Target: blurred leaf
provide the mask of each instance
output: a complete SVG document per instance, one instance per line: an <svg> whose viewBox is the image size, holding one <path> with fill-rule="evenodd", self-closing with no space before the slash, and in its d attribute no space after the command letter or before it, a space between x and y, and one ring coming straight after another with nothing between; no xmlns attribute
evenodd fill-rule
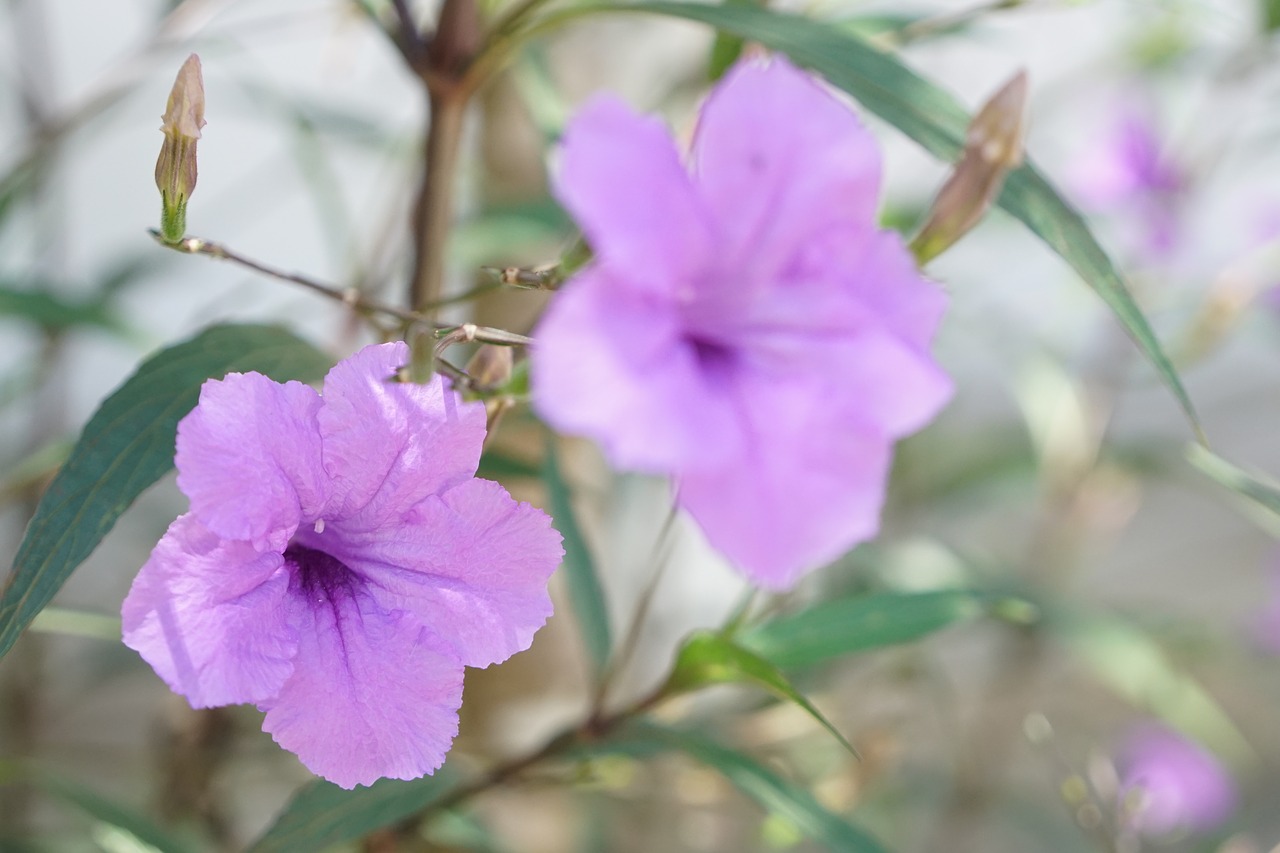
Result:
<svg viewBox="0 0 1280 853"><path fill-rule="evenodd" d="M197 848L178 840L145 816L100 795L88 788L46 773L33 774L33 784L38 788L75 807L96 820L121 830L143 845L162 853L187 853Z"/></svg>
<svg viewBox="0 0 1280 853"><path fill-rule="evenodd" d="M941 160L952 162L960 155L970 117L954 98L889 55L829 23L748 6L654 1L599 8L607 10L663 14L698 21L785 53L796 63L820 73L832 84L849 93L867 109L894 126ZM1101 248L1078 212L1068 205L1030 162L1009 174L997 203L1020 220L1071 265L1111 309L1177 399L1199 437L1203 438L1197 415L1177 373L1105 251Z"/></svg>
<svg viewBox="0 0 1280 853"><path fill-rule="evenodd" d="M820 603L802 612L765 623L740 637L741 644L783 668L811 666L850 653L910 642L957 622L973 619L985 611L984 597L974 591L886 592Z"/></svg>
<svg viewBox="0 0 1280 853"><path fill-rule="evenodd" d="M51 332L64 330L76 326L91 326L115 331L121 327L102 302L96 300L86 301L73 301L59 297L45 290L23 289L0 285L0 315L12 316L29 322Z"/></svg>
<svg viewBox="0 0 1280 853"><path fill-rule="evenodd" d="M1264 30L1269 33L1274 31L1280 28L1280 0L1259 0L1261 8L1262 21Z"/></svg>
<svg viewBox="0 0 1280 853"><path fill-rule="evenodd" d="M1173 664L1158 643L1135 625L1116 617L1059 612L1053 615L1048 623L1068 648L1090 667L1096 676L1135 706L1161 718L1171 726L1204 745L1239 770L1256 763L1257 755L1234 723L1214 698L1191 677Z"/></svg>
<svg viewBox="0 0 1280 853"><path fill-rule="evenodd" d="M217 326L151 357L102 404L85 427L69 458L45 492L26 531L0 601L0 658L9 650L21 632L90 553L134 500L172 467L177 422L196 405L203 381L235 371L256 370L277 380L321 378L331 361L322 353L282 328L263 326Z"/></svg>
<svg viewBox="0 0 1280 853"><path fill-rule="evenodd" d="M686 692L716 683L749 683L761 687L782 699L798 706L822 726L852 754L856 756L857 752L847 740L808 699L793 687L783 673L771 662L735 644L732 640L711 631L701 631L690 637L678 652L673 670L667 684L669 691Z"/></svg>
<svg viewBox="0 0 1280 853"><path fill-rule="evenodd" d="M571 491L561 475L555 436L548 436L543 476L549 495L553 523L563 536L565 553L563 565L570 601L578 620L587 650L597 673L602 672L607 664L612 644L610 621L603 591L594 559L581 532L573 509Z"/></svg>
<svg viewBox="0 0 1280 853"><path fill-rule="evenodd" d="M68 439L59 438L48 442L27 455L19 462L10 468L3 480L0 480L0 501L7 499L51 476L68 458L75 444Z"/></svg>
<svg viewBox="0 0 1280 853"><path fill-rule="evenodd" d="M1187 452L1189 461L1203 473L1224 487L1248 499L1257 505L1280 516L1280 486L1250 475L1211 452L1198 445L1191 445Z"/></svg>
<svg viewBox="0 0 1280 853"><path fill-rule="evenodd" d="M852 853L885 853L885 848L860 829L820 805L810 792L798 784L784 778L749 755L722 745L701 735L650 724L633 724L613 739L585 745L577 753L582 757L604 754L621 754L642 757L660 750L677 750L722 774L741 791L754 799L771 814L779 815L792 823L806 835L834 850Z"/></svg>
<svg viewBox="0 0 1280 853"><path fill-rule="evenodd" d="M710 53L708 65L708 79L712 81L718 81L740 57L745 45L745 41L742 37L717 30ZM728 5L746 5L758 7L763 5L762 0L721 0Z"/></svg>
<svg viewBox="0 0 1280 853"><path fill-rule="evenodd" d="M480 460L476 476L480 478L501 481L517 478L541 479L544 471L537 465L510 454L494 450L486 450Z"/></svg>
<svg viewBox="0 0 1280 853"><path fill-rule="evenodd" d="M358 839L373 831L401 821L424 809L452 788L455 775L442 768L433 775L410 781L381 779L371 786L345 790L328 782L317 780L302 788L290 801L266 832L248 848L251 853L291 853L295 851L319 851L331 846Z"/></svg>

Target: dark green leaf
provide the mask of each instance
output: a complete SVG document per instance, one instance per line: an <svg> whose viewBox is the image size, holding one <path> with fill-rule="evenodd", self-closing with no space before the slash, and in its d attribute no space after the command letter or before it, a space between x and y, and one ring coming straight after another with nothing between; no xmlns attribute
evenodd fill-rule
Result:
<svg viewBox="0 0 1280 853"><path fill-rule="evenodd" d="M739 637L741 644L783 668L811 666L849 653L910 642L959 621L971 619L984 612L983 597L971 591L931 591L927 592L888 592L821 603L802 612L766 623Z"/></svg>
<svg viewBox="0 0 1280 853"><path fill-rule="evenodd" d="M272 825L249 849L251 853L291 853L295 851L320 851L331 846L358 839L369 833L408 818L424 809L452 788L454 775L442 768L434 775L411 781L383 779L370 786L347 791L323 780L310 783L295 795Z"/></svg>
<svg viewBox="0 0 1280 853"><path fill-rule="evenodd" d="M844 819L821 806L808 791L765 766L752 757L697 734L648 724L634 724L617 738L588 745L577 752L582 757L604 754L620 754L643 757L659 749L676 750L721 773L740 790L760 803L768 812L785 818L807 835L833 850L851 853L885 853L885 849L871 837Z"/></svg>
<svg viewBox="0 0 1280 853"><path fill-rule="evenodd" d="M1213 453L1197 445L1193 445L1188 450L1188 458L1195 467L1222 486L1247 498L1254 503L1280 516L1280 486L1251 475L1232 465Z"/></svg>
<svg viewBox="0 0 1280 853"><path fill-rule="evenodd" d="M581 532L573 509L571 492L562 475L559 464L555 437L548 437L543 475L549 494L553 523L563 536L565 553L563 565L571 604L577 617L586 647L597 672L602 672L607 663L612 644L610 623L603 590L594 559Z"/></svg>
<svg viewBox="0 0 1280 853"><path fill-rule="evenodd" d="M140 494L172 467L177 422L195 406L203 381L229 372L255 370L277 379L317 380L329 366L329 358L282 328L261 326L218 326L152 357L101 405L86 426L71 455L45 492L27 529L0 600L0 657L7 653L19 635Z"/></svg>
<svg viewBox="0 0 1280 853"><path fill-rule="evenodd" d="M856 751L846 739L807 698L794 688L784 674L771 662L737 645L725 636L704 630L691 636L680 649L667 687L674 692L686 692L717 683L750 683L763 688L784 700L794 703L821 725L852 754L857 755Z"/></svg>
<svg viewBox="0 0 1280 853"><path fill-rule="evenodd" d="M604 7L600 10L631 11L669 15L702 22L733 35L753 40L786 54L796 63L814 70L942 160L952 162L960 155L970 117L952 96L906 67L897 59L849 33L824 22L749 6L655 1ZM1116 269L1077 211L1068 205L1030 162L1009 174L998 203L1021 221L1066 260L1104 300L1176 397L1200 438L1199 421L1178 375Z"/></svg>

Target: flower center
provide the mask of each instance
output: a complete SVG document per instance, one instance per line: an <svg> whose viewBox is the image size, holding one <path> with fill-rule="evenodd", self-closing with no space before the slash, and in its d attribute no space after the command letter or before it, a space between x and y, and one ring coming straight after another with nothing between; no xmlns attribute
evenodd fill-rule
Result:
<svg viewBox="0 0 1280 853"><path fill-rule="evenodd" d="M730 367L735 358L735 353L732 347L712 338L696 333L690 333L685 335L685 340L692 350L694 356L704 371L719 373Z"/></svg>
<svg viewBox="0 0 1280 853"><path fill-rule="evenodd" d="M283 555L286 561L292 566L298 588L310 593L322 593L331 600L338 593L349 594L355 584L357 577L348 566L328 553L294 542L290 543Z"/></svg>

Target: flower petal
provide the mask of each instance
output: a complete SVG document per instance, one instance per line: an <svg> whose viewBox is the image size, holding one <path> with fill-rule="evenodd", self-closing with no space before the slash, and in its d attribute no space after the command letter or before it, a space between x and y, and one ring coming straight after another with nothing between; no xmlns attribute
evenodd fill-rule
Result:
<svg viewBox="0 0 1280 853"><path fill-rule="evenodd" d="M350 533L338 527L329 541L328 551L369 581L368 592L386 609L407 609L445 640L467 666L486 667L530 646L534 634L553 612L546 584L564 556L560 536L545 513L527 504L514 501L499 483L472 479L439 496L426 498L406 521L392 529Z"/></svg>
<svg viewBox="0 0 1280 853"><path fill-rule="evenodd" d="M316 512L327 500L327 478L321 463L319 434L315 420L321 401L315 390L298 382L278 383L258 373L231 373L222 380L210 380L203 385L197 407L178 424L175 462L178 472L177 485L190 500L192 514L211 531L229 539L248 540L261 549L269 542L279 551L302 518Z"/></svg>
<svg viewBox="0 0 1280 853"><path fill-rule="evenodd" d="M438 377L422 385L395 381L396 372L409 361L408 346L400 342L367 347L334 367L324 381L324 404L318 415L325 467L332 479L333 501L327 512L353 526L378 527L385 519L406 511L429 494L437 494L471 477L477 468L485 434L485 411L482 403L466 403Z"/></svg>
<svg viewBox="0 0 1280 853"><path fill-rule="evenodd" d="M567 207L583 231L597 258L614 269L634 274L636 282L660 292L670 292L684 284L710 259L712 233L668 130L656 119L638 116L619 100L600 96L584 106L565 131L554 183L556 197Z"/></svg>
<svg viewBox="0 0 1280 853"><path fill-rule="evenodd" d="M583 271L551 302L535 333L538 343L532 354L531 372L535 409L560 431L589 436L600 442L614 466L665 474L695 460L710 462L733 453L741 443L732 402L713 371L701 364L676 309L664 300L629 290L598 265Z"/></svg>
<svg viewBox="0 0 1280 853"><path fill-rule="evenodd" d="M698 522L710 542L761 587L774 590L788 589L804 573L830 561L877 532L891 456L889 440L878 429L852 421L828 404L820 389L797 379L756 376L738 378L744 416L753 432L743 455L719 465L687 469L677 478L677 500Z"/></svg>
<svg viewBox="0 0 1280 853"><path fill-rule="evenodd" d="M275 694L290 674L297 640L284 620L288 577L278 553L259 553L247 542L221 539L188 514L174 521L136 578L123 606L123 640L146 660L174 691L186 696L194 708L261 701Z"/></svg>
<svg viewBox="0 0 1280 853"><path fill-rule="evenodd" d="M805 241L826 230L854 233L874 224L882 162L874 139L847 105L785 59L776 55L768 63L742 62L732 68L705 103L696 132L693 151L697 186L715 221L722 251L753 280L767 283Z"/></svg>
<svg viewBox="0 0 1280 853"><path fill-rule="evenodd" d="M290 594L291 619L300 636L294 672L275 697L259 704L266 714L263 726L283 748L293 751L310 770L344 788L371 784L379 778L415 779L440 767L457 731L464 667L435 635L407 613L383 611L357 582L344 589L304 592L295 585Z"/></svg>

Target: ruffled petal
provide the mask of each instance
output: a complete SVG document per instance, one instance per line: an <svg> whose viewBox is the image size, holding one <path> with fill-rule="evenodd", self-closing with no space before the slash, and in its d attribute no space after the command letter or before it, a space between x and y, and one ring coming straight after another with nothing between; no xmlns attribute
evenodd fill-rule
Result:
<svg viewBox="0 0 1280 853"><path fill-rule="evenodd" d="M278 553L259 553L247 542L223 539L202 526L190 513L175 520L135 579L123 606L123 637L125 644L139 652L173 690L187 697L194 708L261 701L274 695L292 672L297 639L285 620L288 577Z"/></svg>
<svg viewBox="0 0 1280 853"><path fill-rule="evenodd" d="M564 556L560 536L545 513L527 504L514 501L499 483L472 479L437 497L429 497L407 518L392 528L365 532L336 529L326 532L326 550L366 579L368 592L386 609L407 609L448 643L466 666L485 667L529 647L534 634L553 612L546 584Z"/></svg>
<svg viewBox="0 0 1280 853"><path fill-rule="evenodd" d="M887 330L921 352L927 352L948 304L948 296L939 285L923 277L899 234L890 231L870 230L860 234L861 239L833 240L836 244L827 255L827 263L833 265L848 292L874 314Z"/></svg>
<svg viewBox="0 0 1280 853"><path fill-rule="evenodd" d="M731 455L741 443L732 401L726 394L718 374L719 366L701 357L675 305L621 287L604 268L593 267L580 273L551 303L535 333L538 344L532 353L531 375L535 409L559 431L591 437L601 443L614 466L663 475L695 460L713 461Z"/></svg>
<svg viewBox="0 0 1280 853"><path fill-rule="evenodd" d="M298 631L299 645L292 675L274 698L259 704L266 714L263 726L283 748L293 751L310 770L344 788L371 784L379 778L415 779L440 767L457 732L464 668L443 642L406 612L385 612L356 582L348 587L308 593L297 589L290 595L291 619Z"/></svg>
<svg viewBox="0 0 1280 853"><path fill-rule="evenodd" d="M693 148L697 188L717 224L718 248L738 275L738 289L746 278L767 287L780 267L808 240L825 231L851 232L873 227L882 165L877 144L853 112L810 76L777 55L767 62L742 62L731 69L707 100L701 113Z"/></svg>
<svg viewBox="0 0 1280 853"><path fill-rule="evenodd" d="M566 129L554 178L555 193L581 227L597 258L612 268L633 274L637 283L657 291L670 293L685 285L707 263L711 252L711 230L666 126L652 118L638 116L619 100L600 96L584 106Z"/></svg>
<svg viewBox="0 0 1280 853"><path fill-rule="evenodd" d="M828 405L819 388L800 380L752 375L737 378L744 415L753 432L744 454L721 465L686 469L677 479L677 502L697 520L709 542L762 588L786 590L804 573L824 565L877 532L891 456L890 440L875 428L849 419Z"/></svg>
<svg viewBox="0 0 1280 853"><path fill-rule="evenodd" d="M402 341L367 347L334 367L325 379L323 393L324 404L318 415L325 467L332 479L333 500L326 513L354 527L377 528L388 518L407 511L427 495L440 493L475 474L485 435L486 418L483 403L466 403L438 377L421 385L394 380L397 370L408 363L409 349Z"/></svg>
<svg viewBox="0 0 1280 853"><path fill-rule="evenodd" d="M260 548L281 548L302 518L313 515L327 500L327 481L321 461L320 438L315 419L321 403L315 390L299 382L277 383L259 373L231 373L222 380L208 380L202 387L198 406L178 424L175 463L178 470L177 485L190 500L192 514L211 531L229 539L248 540Z"/></svg>

